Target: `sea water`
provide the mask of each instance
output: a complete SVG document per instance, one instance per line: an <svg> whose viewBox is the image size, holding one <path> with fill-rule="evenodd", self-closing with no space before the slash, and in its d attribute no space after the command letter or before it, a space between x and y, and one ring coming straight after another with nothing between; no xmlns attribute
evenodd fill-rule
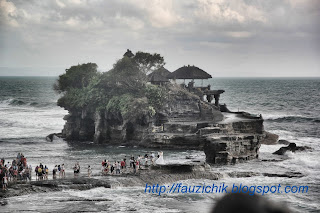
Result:
<svg viewBox="0 0 320 213"><path fill-rule="evenodd" d="M313 150L293 153L289 152L282 156L276 156L271 154L283 145L261 145L258 159L234 165L211 167L212 170L223 174L223 178L217 181L203 179L179 181L188 185L209 185L213 183L260 185L307 185L309 189L308 193L300 194L277 194L263 195L274 201L286 203L293 211L302 212L320 212L320 206L320 105L320 78L315 78L217 78L204 82L210 84L212 89L221 89L225 90L220 99L220 103L226 103L229 109L233 111L245 111L256 114L262 114L266 130L279 135L280 139L284 139L295 143L299 146L311 146ZM126 156L149 153L156 150L115 146L98 145L91 142L66 142L60 139L56 139L52 142L46 142L45 136L54 132L60 132L65 122L63 118L68 112L56 105L59 95L53 91L52 86L57 78L51 77L0 77L0 156L10 161L15 158L18 152L22 152L33 167L41 163L48 166L51 172L54 165L65 163L67 171L67 176L71 176L74 164L79 161L83 171L88 164L92 167L94 176L99 174L102 160L120 160ZM211 207L222 194L168 194L164 195L148 194L144 193L144 187L123 187L119 186L111 189L101 188L96 188L84 191L66 190L58 192L40 193L8 198L8 205L0 207L2 212L21 211L38 211L42 212L63 211L75 212L80 211L106 211L119 212L123 211L152 212L209 212ZM191 161L187 156L203 161L206 157L202 151L186 150L166 150L163 157L167 163L181 163ZM295 172L302 173L303 177L298 178L270 177L263 176L262 173L282 173ZM229 177L230 172L254 172L262 175L239 178ZM105 198L105 201L90 202L86 201L71 201L84 198Z"/></svg>

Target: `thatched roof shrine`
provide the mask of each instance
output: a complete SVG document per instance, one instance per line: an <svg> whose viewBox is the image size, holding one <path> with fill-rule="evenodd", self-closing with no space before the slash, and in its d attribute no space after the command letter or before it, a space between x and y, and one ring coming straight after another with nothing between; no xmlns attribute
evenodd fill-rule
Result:
<svg viewBox="0 0 320 213"><path fill-rule="evenodd" d="M167 76L170 79L207 79L212 78L212 76L206 72L199 68L195 66L191 66L187 65L189 66L184 66L178 69Z"/></svg>
<svg viewBox="0 0 320 213"><path fill-rule="evenodd" d="M172 73L163 67L162 67L158 69L148 75L148 81L151 82L167 82L169 81L167 77L167 76Z"/></svg>

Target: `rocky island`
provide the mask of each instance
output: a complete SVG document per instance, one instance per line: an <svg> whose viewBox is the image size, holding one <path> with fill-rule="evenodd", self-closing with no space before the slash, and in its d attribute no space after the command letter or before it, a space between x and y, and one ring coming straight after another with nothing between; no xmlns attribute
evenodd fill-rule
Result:
<svg viewBox="0 0 320 213"><path fill-rule="evenodd" d="M261 142L266 136L263 125L262 115L254 115L244 112L230 112L226 106L219 103L219 97L225 90L212 90L210 85L204 87L195 86L194 79L208 79L213 77L198 67L188 65L180 68L172 73L164 68L164 59L158 54L152 54L141 52L133 54L129 49L110 71L102 73L97 72L97 65L92 63L73 66L66 70L65 74L61 75L54 87L56 91L62 93L62 97L58 101L58 105L68 110L69 114L64 117L66 123L61 135L66 141L92 141L109 145L119 145L149 147L163 149L203 150L206 155L206 162L213 164L228 164L240 161L253 159L258 157L258 152ZM192 80L186 85L176 83L180 79L187 79Z"/></svg>
<svg viewBox="0 0 320 213"><path fill-rule="evenodd" d="M258 164L281 163L287 156L265 157L263 152L259 160L251 162L251 168L243 164L238 167L221 165L232 164L258 158L261 144L275 144L279 137L265 131L262 116L239 111L235 112L230 111L225 104L220 104L220 96L224 95L225 90L209 85L203 86L193 80L205 80L213 77L198 67L188 65L171 72L165 69L163 58L158 54L127 51L122 59L118 60L109 72L98 72L96 64L90 63L73 66L66 70L65 74L60 75L54 86L55 91L61 94L57 105L69 111L64 118L66 122L61 133L54 133L47 136L48 141L56 140L55 136L63 138L67 143L62 140L46 143L45 146L52 146L55 154L59 146L70 145L63 150L70 149L64 156L69 156L67 174L57 177L55 167L52 172L52 179L46 174L44 179L36 178L36 181L18 178L9 182L8 188L0 192L0 205L7 206L18 196L42 194L49 196L59 193L66 197L56 202L79 202L91 205L96 202L103 203L99 210L114 204L117 198L109 197L93 197L96 191L108 192L123 187L144 189L146 186L171 183L205 180L220 182L226 179L253 177L273 177L298 179L305 176L301 171L267 169L262 171L252 169ZM178 160L170 158L167 164L152 161L155 157L148 157L150 150L179 151ZM280 139L281 144L288 145L274 152L274 156L297 151L310 150L310 147L297 145ZM131 155L130 166L121 168L121 173L113 172L112 167L121 165ZM70 165L79 160L85 171L79 176L79 169ZM134 161L134 155L146 154L144 162ZM55 164L66 163L55 155ZM89 197L73 196L78 193L89 193ZM75 154L80 150L90 151L87 155ZM93 145L98 151L90 152ZM82 206L77 207L76 211L81 211ZM80 144L75 150L73 145ZM64 195L67 190L71 195ZM204 156L199 150L205 153L205 163ZM139 152L133 151L137 147ZM121 164L117 161L122 158ZM183 81L188 80L187 84Z"/></svg>

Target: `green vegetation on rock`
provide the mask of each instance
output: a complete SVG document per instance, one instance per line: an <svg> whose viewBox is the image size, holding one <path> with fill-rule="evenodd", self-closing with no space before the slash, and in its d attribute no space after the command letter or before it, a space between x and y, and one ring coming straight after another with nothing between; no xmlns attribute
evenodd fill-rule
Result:
<svg viewBox="0 0 320 213"><path fill-rule="evenodd" d="M154 54L139 52L133 58L124 57L116 62L110 71L101 73L97 71L97 65L93 63L84 64L73 66L66 70L65 74L60 75L54 87L57 92L63 94L58 101L58 105L70 111L76 111L80 112L83 110L93 113L98 112L104 112L113 113L118 115L120 114L123 119L128 121L136 119L142 116L154 116L161 107L166 97L167 92L165 87L147 84L147 70L151 71L154 68L164 64L163 58L158 54Z"/></svg>

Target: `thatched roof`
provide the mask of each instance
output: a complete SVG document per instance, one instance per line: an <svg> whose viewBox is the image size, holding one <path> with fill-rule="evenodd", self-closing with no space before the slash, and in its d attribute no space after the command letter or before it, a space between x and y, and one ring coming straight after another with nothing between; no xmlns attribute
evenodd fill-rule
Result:
<svg viewBox="0 0 320 213"><path fill-rule="evenodd" d="M207 79L212 78L212 76L206 72L199 68L195 66L191 66L187 65L189 66L184 66L178 69L167 76L170 79Z"/></svg>
<svg viewBox="0 0 320 213"><path fill-rule="evenodd" d="M158 69L148 75L148 81L151 82L167 82L169 81L167 77L167 76L172 73L163 67L162 67Z"/></svg>
<svg viewBox="0 0 320 213"><path fill-rule="evenodd" d="M152 72L153 75L148 78L148 81L151 82L169 82L169 79L157 73L153 74Z"/></svg>
<svg viewBox="0 0 320 213"><path fill-rule="evenodd" d="M161 67L153 72L153 73L157 73L165 77L167 77L170 73L171 75L171 72L167 70L167 69L162 66L163 67Z"/></svg>

